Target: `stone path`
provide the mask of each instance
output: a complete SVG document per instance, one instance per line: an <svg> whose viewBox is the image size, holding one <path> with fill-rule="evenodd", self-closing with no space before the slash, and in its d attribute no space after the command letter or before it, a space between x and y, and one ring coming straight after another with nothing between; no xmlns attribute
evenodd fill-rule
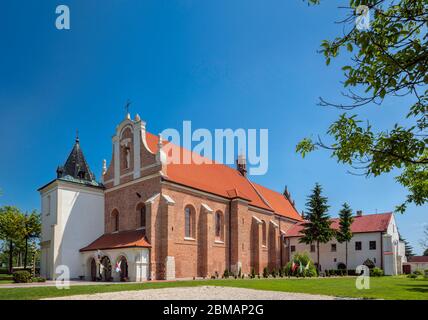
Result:
<svg viewBox="0 0 428 320"><path fill-rule="evenodd" d="M87 295L80 295L46 299L49 300L232 300L230 299L239 300L334 300L339 298L331 296L283 292L259 290L240 288L213 286L199 286L197 287L185 287L157 289L150 289L134 291L129 291L102 293Z"/></svg>

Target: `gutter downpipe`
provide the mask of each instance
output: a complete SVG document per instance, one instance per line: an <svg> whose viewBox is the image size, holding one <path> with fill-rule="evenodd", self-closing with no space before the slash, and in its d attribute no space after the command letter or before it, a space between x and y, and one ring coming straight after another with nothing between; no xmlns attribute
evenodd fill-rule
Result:
<svg viewBox="0 0 428 320"><path fill-rule="evenodd" d="M232 216L231 215L232 211L231 206L232 208L232 200L230 200L229 203L229 239L228 248L229 246L229 257L228 271L231 272L231 268L232 264L231 262L232 256L232 249L231 245L232 243L231 239L232 237L231 232L232 228L231 224L232 220Z"/></svg>

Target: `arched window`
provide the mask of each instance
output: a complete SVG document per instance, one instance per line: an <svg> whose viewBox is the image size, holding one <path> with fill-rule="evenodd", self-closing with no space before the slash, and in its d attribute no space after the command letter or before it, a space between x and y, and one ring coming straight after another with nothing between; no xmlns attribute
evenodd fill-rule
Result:
<svg viewBox="0 0 428 320"><path fill-rule="evenodd" d="M216 240L223 240L223 216L221 212L219 211L217 211L215 215L215 234Z"/></svg>
<svg viewBox="0 0 428 320"><path fill-rule="evenodd" d="M267 242L267 235L266 224L264 220L262 223L262 245L265 246L266 246Z"/></svg>
<svg viewBox="0 0 428 320"><path fill-rule="evenodd" d="M195 238L195 232L194 228L195 224L195 214L193 208L189 206L188 205L185 209L185 237L188 238Z"/></svg>
<svg viewBox="0 0 428 320"><path fill-rule="evenodd" d="M111 215L112 223L112 231L114 232L119 231L119 213L117 209L114 209Z"/></svg>
<svg viewBox="0 0 428 320"><path fill-rule="evenodd" d="M141 203L139 204L138 204L136 212L137 214L137 222L139 226L139 227L144 228L146 227L146 209L145 204Z"/></svg>

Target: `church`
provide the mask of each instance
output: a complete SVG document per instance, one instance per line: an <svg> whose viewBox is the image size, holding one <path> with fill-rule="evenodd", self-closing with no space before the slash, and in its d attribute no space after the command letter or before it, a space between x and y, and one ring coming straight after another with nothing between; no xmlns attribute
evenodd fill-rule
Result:
<svg viewBox="0 0 428 320"><path fill-rule="evenodd" d="M41 250L41 275L49 279L55 279L67 267L71 279L110 281L141 281L160 279L208 278L222 275L225 270L248 275L254 269L256 273L262 273L264 268L279 268L288 262L290 253L286 245L286 232L302 220L287 190L282 194L251 181L247 176L245 158L240 157L234 168L218 163L167 163L164 147L169 142L147 131L145 122L137 115L133 118L128 114L117 127L112 139L112 157L108 164L104 160L101 180L97 181L86 161L78 137L65 164L57 168L57 177L38 190L41 196L42 229ZM188 156L191 151L176 145L170 145L170 150L178 151L182 157Z"/></svg>

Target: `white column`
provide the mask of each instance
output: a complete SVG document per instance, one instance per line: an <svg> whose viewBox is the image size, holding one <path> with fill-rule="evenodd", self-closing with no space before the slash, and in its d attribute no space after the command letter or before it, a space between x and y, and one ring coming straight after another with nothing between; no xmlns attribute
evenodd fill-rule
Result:
<svg viewBox="0 0 428 320"><path fill-rule="evenodd" d="M133 129L134 147L133 145L134 157L134 169L133 178L136 179L140 177L141 173L141 161L140 157L141 137L141 121L139 121L134 124Z"/></svg>

